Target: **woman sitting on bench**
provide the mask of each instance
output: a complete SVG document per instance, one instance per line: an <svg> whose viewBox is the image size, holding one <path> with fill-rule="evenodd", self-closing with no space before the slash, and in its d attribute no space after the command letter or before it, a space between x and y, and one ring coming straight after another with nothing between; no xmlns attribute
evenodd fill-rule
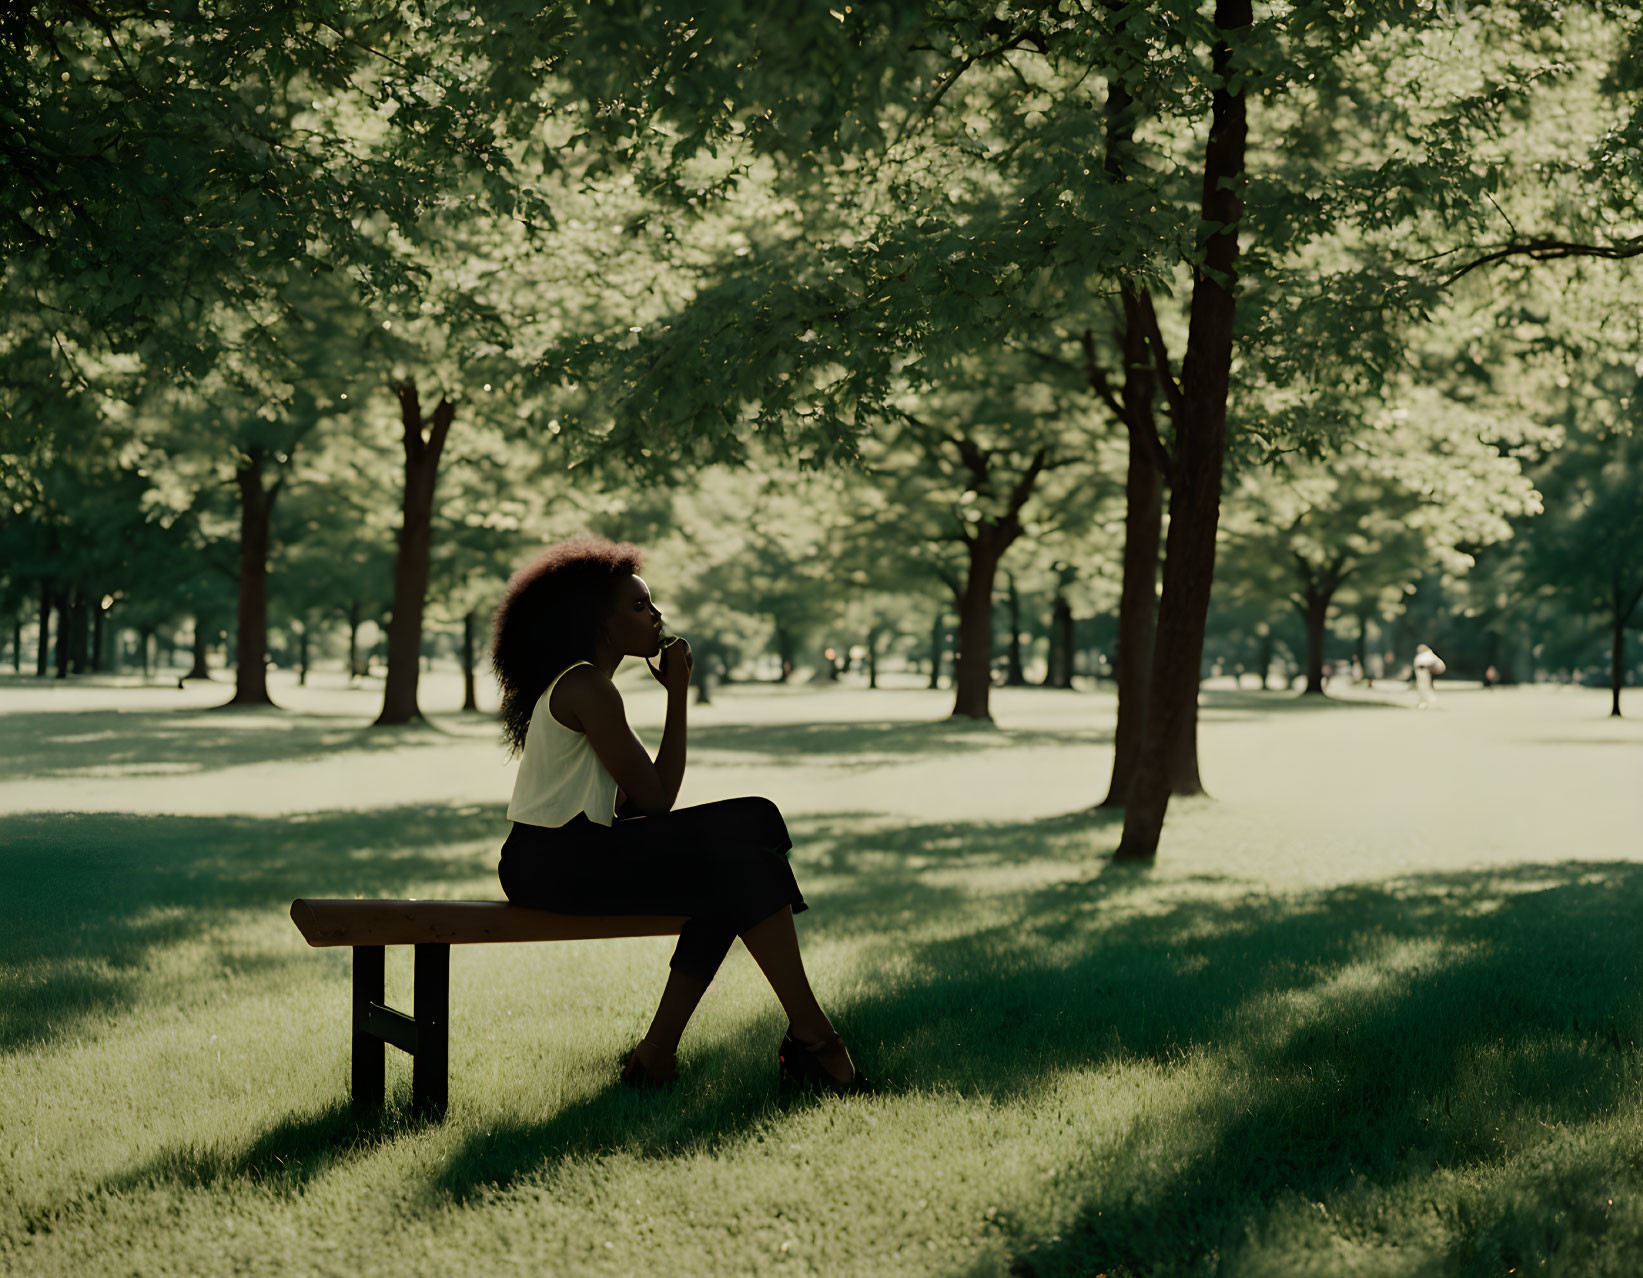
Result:
<svg viewBox="0 0 1643 1278"><path fill-rule="evenodd" d="M778 1053L780 1078L824 1091L859 1094L870 1089L808 985L792 916L807 908L785 856L792 844L779 810L769 800L750 796L674 810L685 766L687 693L693 658L683 638L663 639L663 620L638 572L639 548L592 537L558 543L512 577L495 621L492 649L507 745L522 756L508 816L514 824L502 850L498 876L510 903L570 914L686 916L662 998L648 1031L626 1060L620 1079L633 1087L665 1083L675 1077L675 1051L685 1026L738 934L762 969L791 1021ZM624 656L641 656L667 692L666 725L654 762L629 726L612 678Z"/></svg>

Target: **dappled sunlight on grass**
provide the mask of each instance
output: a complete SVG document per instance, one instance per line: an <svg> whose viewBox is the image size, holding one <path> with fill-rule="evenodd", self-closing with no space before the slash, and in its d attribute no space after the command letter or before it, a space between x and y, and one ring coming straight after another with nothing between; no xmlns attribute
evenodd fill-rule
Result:
<svg viewBox="0 0 1643 1278"><path fill-rule="evenodd" d="M1171 839L1156 868L1111 862L1119 815L1068 799L1043 817L959 819L932 801L916 820L861 804L790 814L794 868L812 908L797 921L816 988L881 1094L837 1103L783 1097L773 1054L786 1021L751 960L737 945L689 1028L675 1089L636 1095L616 1085L617 1061L643 1031L667 973L668 938L455 948L451 968L451 1113L440 1126L408 1121L408 1062L389 1053L389 1111L361 1125L347 1109L349 955L306 948L284 913L294 895L499 897L494 864L506 823L500 802L400 804L279 816L5 815L0 836L8 879L0 933L0 1268L31 1272L94 1271L112 1253L131 1269L271 1270L381 1271L388 1248L428 1272L764 1272L982 1275L1627 1272L1643 1243L1642 864L1604 857L1461 864L1453 830L1394 846L1348 822L1327 842L1283 811L1237 799L1172 807ZM937 758L975 789L997 783L999 753L961 744L993 735L898 726L900 749ZM839 730L793 758L818 776L868 765L882 739L800 713L797 731ZM1342 735L1391 717L1353 709L1286 718ZM389 953L389 1002L409 1003L410 956ZM779 726L748 725L742 745L777 754L789 748ZM1512 792L1493 795L1501 830L1514 822Z"/></svg>
<svg viewBox="0 0 1643 1278"><path fill-rule="evenodd" d="M728 1205L773 1249L802 1233L813 1265L895 1263L892 1246L939 1238L942 1260L1041 1273L1191 1269L1207 1255L1246 1265L1301 1245L1396 1250L1428 1237L1444 1256L1462 1226L1499 1256L1507 1217L1495 1194L1542 1192L1513 1154L1592 1124L1637 1132L1638 954L1617 921L1643 906L1643 869L1550 864L1507 875L1413 877L1385 887L1274 895L1102 873L1063 887L990 891L965 923L948 911L924 912L896 932L863 939L839 896L819 891L806 929L827 976L843 957L857 973L835 1013L886 1086L882 1098L831 1106L779 1100L770 1053L781 1023L745 959L733 962L693 1031L681 1085L662 1099L615 1088L614 1065L654 995L667 944L650 941L463 951L453 969L453 1110L445 1126L426 1129L392 1120L362 1133L336 1104L345 1080L345 965L309 954L307 983L331 988L315 1005L272 993L300 964L241 977L273 996L256 1023L305 1022L324 1044L319 1061L279 1060L275 1046L243 1047L267 1058L249 1074L273 1082L248 1109L207 1078L187 1084L179 1057L154 1043L134 1053L178 1074L166 1090L205 1088L186 1122L128 1100L152 1132L124 1162L108 1147L104 1174L30 1218L85 1223L159 1193L207 1193L265 1218L363 1191L441 1255L526 1212L539 1259L555 1221L585 1242L588 1228L632 1259L694 1236L701 1267L753 1243L725 1230ZM176 1005L196 1036L250 1014L242 1000L211 1016L208 998ZM91 1076L59 1053L53 1070L68 1084ZM129 1032L109 1024L110 1048L132 1055ZM832 1224L818 1235L812 1205L820 1200ZM1565 1212L1551 1226L1566 1236L1579 1222Z"/></svg>

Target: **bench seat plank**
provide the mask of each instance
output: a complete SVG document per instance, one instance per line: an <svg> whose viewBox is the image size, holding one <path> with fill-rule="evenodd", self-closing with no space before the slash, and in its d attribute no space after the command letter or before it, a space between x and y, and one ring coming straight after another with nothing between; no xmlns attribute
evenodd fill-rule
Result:
<svg viewBox="0 0 1643 1278"><path fill-rule="evenodd" d="M677 935L686 920L683 916L605 916L561 914L491 901L308 899L293 900L290 916L311 947L546 941Z"/></svg>

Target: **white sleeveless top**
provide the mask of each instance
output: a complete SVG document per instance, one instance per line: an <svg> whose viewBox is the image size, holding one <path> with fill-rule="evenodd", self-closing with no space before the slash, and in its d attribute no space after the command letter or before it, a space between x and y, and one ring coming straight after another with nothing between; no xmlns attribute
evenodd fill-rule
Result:
<svg viewBox="0 0 1643 1278"><path fill-rule="evenodd" d="M552 716L549 706L552 691L564 674L578 665L592 665L585 661L575 663L555 677L534 707L507 815L509 820L534 826L559 827L584 812L592 822L611 827L617 786L584 734L566 727Z"/></svg>

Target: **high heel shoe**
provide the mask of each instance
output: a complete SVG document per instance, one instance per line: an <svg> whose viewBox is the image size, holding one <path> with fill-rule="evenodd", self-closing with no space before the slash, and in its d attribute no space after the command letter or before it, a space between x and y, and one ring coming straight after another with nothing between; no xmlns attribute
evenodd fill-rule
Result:
<svg viewBox="0 0 1643 1278"><path fill-rule="evenodd" d="M809 1046L795 1039L790 1026L778 1051L779 1081L805 1089L835 1095L872 1095L877 1089L851 1062L854 1072L848 1081L840 1081L828 1072L817 1054L842 1043L841 1036L835 1033Z"/></svg>
<svg viewBox="0 0 1643 1278"><path fill-rule="evenodd" d="M676 1071L661 1073L654 1073L643 1063L637 1045L628 1056L621 1069L620 1082L627 1087L638 1089L652 1089L670 1086L676 1079Z"/></svg>

